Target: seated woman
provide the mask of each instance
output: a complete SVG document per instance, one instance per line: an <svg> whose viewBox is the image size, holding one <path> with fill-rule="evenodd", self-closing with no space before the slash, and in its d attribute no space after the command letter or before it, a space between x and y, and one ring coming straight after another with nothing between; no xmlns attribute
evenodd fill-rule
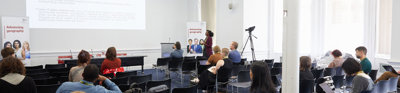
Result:
<svg viewBox="0 0 400 93"><path fill-rule="evenodd" d="M250 89L250 93L275 93L277 90L276 91L275 86L272 81L270 71L266 63L264 62L253 62L250 69L250 77L252 81Z"/></svg>
<svg viewBox="0 0 400 93"><path fill-rule="evenodd" d="M330 53L334 56L334 60L328 65L328 68L334 68L341 67L344 61L344 59L342 57L342 53L338 50L337 49L331 52L333 53Z"/></svg>
<svg viewBox="0 0 400 93"><path fill-rule="evenodd" d="M0 66L0 93L36 93L36 87L34 82L32 78L25 76L25 68L22 62L18 59L12 56L10 56L3 59Z"/></svg>
<svg viewBox="0 0 400 93"><path fill-rule="evenodd" d="M213 65L213 66L217 64L218 61L223 59L224 57L221 53L220 54L221 50L219 46L214 46L213 48L214 54L209 57L207 62L206 65Z"/></svg>
<svg viewBox="0 0 400 93"><path fill-rule="evenodd" d="M83 79L82 74L84 72L84 68L89 64L90 64L90 60L91 60L90 54L86 51L85 50L81 50L79 54L78 53L78 57L77 66L72 67L70 70L69 75L68 77L70 82L78 82L82 80Z"/></svg>
<svg viewBox="0 0 400 93"><path fill-rule="evenodd" d="M171 51L170 57L173 58L182 58L183 56L183 49L182 51L180 42L176 42L172 48L175 50L172 52Z"/></svg>
<svg viewBox="0 0 400 93"><path fill-rule="evenodd" d="M399 75L394 68L391 68L391 71L387 71L382 74L379 78L374 81L375 84L380 81L383 80L389 80L389 78L396 77L400 76ZM400 81L399 79L397 86L398 87L400 87Z"/></svg>
<svg viewBox="0 0 400 93"><path fill-rule="evenodd" d="M106 52L106 58L103 62L101 66L101 71L103 72L107 69L113 69L120 68L121 66L121 60L118 58L117 57L116 48L114 47L109 47Z"/></svg>
<svg viewBox="0 0 400 93"><path fill-rule="evenodd" d="M200 76L199 79L199 85L200 89L205 90L206 90L209 85L211 85L215 84L216 73L217 75L218 73L218 82L227 82L229 79L232 69L232 64L231 60L227 57L229 53L229 49L225 48L222 49L222 54L224 58L223 60L218 60L217 64L216 64L215 68L212 68L211 71L203 71Z"/></svg>
<svg viewBox="0 0 400 93"><path fill-rule="evenodd" d="M312 80L314 79L313 75L311 71L311 58L307 56L304 56L300 57L300 81L303 80Z"/></svg>
<svg viewBox="0 0 400 93"><path fill-rule="evenodd" d="M352 83L350 93L358 93L371 91L373 88L373 82L371 78L361 70L361 64L358 62L353 58L347 58L349 59L345 60L342 66L342 68L346 74L350 76L354 76L354 77L351 83Z"/></svg>

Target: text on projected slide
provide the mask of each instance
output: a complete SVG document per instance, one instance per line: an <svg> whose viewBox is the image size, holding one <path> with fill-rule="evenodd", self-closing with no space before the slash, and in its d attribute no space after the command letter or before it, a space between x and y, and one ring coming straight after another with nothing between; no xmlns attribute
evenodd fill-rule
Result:
<svg viewBox="0 0 400 93"><path fill-rule="evenodd" d="M145 29L145 0L26 0L27 10L27 15L30 19L30 28L54 28L77 29L140 29Z"/></svg>

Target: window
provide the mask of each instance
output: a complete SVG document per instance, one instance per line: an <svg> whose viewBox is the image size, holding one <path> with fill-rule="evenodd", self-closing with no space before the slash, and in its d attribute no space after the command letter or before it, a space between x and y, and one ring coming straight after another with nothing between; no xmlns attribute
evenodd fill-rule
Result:
<svg viewBox="0 0 400 93"><path fill-rule="evenodd" d="M364 0L327 0L326 3L325 31L324 34L324 49L325 51L329 51L334 49L338 49L346 53L354 54L354 49L359 46L363 45L364 39Z"/></svg>
<svg viewBox="0 0 400 93"><path fill-rule="evenodd" d="M388 59L390 59L391 49L391 40L392 22L392 0L378 0L377 19L377 25L376 44L377 50L376 48L377 53L376 57Z"/></svg>

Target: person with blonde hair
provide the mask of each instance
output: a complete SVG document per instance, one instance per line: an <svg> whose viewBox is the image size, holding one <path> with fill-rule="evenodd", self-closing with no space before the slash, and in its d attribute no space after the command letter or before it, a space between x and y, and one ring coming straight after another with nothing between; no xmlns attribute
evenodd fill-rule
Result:
<svg viewBox="0 0 400 93"><path fill-rule="evenodd" d="M209 57L207 62L206 65L216 65L218 61L223 59L223 57L220 52L221 52L221 50L219 46L217 45L213 47L213 50L214 54Z"/></svg>

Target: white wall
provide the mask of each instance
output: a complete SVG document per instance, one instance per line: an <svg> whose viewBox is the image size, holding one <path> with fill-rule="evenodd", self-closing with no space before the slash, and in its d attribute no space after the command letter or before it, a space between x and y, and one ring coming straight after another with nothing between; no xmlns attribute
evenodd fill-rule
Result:
<svg viewBox="0 0 400 93"><path fill-rule="evenodd" d="M216 41L215 45L219 45L222 48L229 48L230 45L232 41L235 41L239 43L239 47L243 45L243 34L244 30L243 25L243 4L244 0L216 0L216 32L214 36L215 36ZM230 2L231 3L232 3L233 8L230 10L228 7ZM241 47L238 48L241 49Z"/></svg>
<svg viewBox="0 0 400 93"><path fill-rule="evenodd" d="M32 65L41 64L45 64L56 63L57 56L64 55L70 55L69 51L72 50L75 54L82 49L97 51L103 51L111 46L115 46L120 51L126 52L133 55L149 55L145 59L146 65L150 65L155 62L156 58L160 57L160 42L169 42L169 37L171 42L179 41L184 42L186 39L186 22L191 21L195 21L199 19L198 17L199 11L196 7L199 5L197 0L146 0L146 30L104 30L82 29L46 29L40 28L30 29L32 61ZM0 16L26 16L25 0L2 0L0 3ZM148 63L146 60L153 61ZM181 44L185 45L186 43Z"/></svg>
<svg viewBox="0 0 400 93"><path fill-rule="evenodd" d="M272 2L267 2L270 0L247 0L245 1L244 2L244 29L246 29L252 26L256 26L254 31L251 33L258 38L254 38L253 36L253 40L256 57L257 60L266 59L268 58L268 50L270 49L269 45L270 39L272 35L270 35L272 30L270 23L271 25L273 21L268 19L273 16L268 13L273 11L269 8L271 8L268 4ZM247 55L249 56L244 56L247 57L250 61L251 57L251 53L250 40L245 50ZM248 31L243 31L243 43L244 45L249 35Z"/></svg>
<svg viewBox="0 0 400 93"><path fill-rule="evenodd" d="M392 15L393 13L392 19L392 23L393 21L392 26L393 28L392 29L391 52L391 60L389 61L394 62L400 62L400 36L399 38L400 34L400 5L399 7L400 3L400 0L393 0L393 10Z"/></svg>

